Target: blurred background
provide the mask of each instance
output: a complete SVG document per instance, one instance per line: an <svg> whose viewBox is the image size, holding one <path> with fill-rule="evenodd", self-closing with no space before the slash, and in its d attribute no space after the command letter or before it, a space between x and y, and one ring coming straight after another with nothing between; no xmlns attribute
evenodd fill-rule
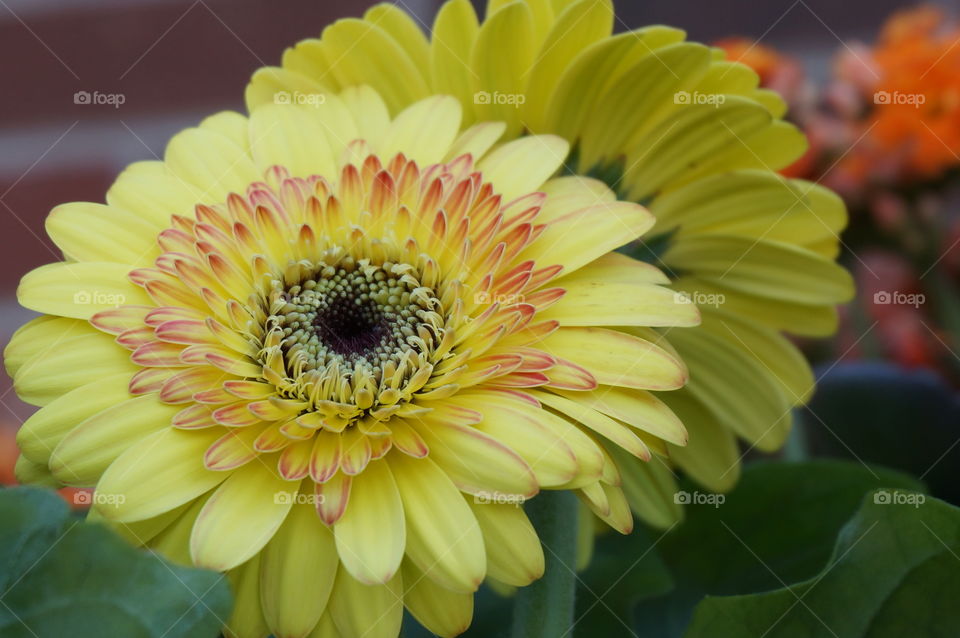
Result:
<svg viewBox="0 0 960 638"><path fill-rule="evenodd" d="M716 44L758 71L764 84L783 92L790 105L789 118L809 133L811 152L785 172L824 183L842 193L852 212L843 261L857 275L859 298L843 311L842 329L833 340L804 344L823 381L791 448L822 456L852 457L904 469L932 484L935 493L957 499L947 473L958 462L960 301L957 294L960 269L960 180L960 25L957 7L948 3L915 5L894 0L860 0L838 3L827 0L680 0L668 3L616 2L620 30L656 22L685 28L692 39ZM339 0L0 0L0 80L5 96L0 107L0 344L29 316L14 300L19 277L33 267L59 258L43 231L44 216L57 203L80 200L101 201L114 176L128 162L159 157L170 135L219 109L242 109L242 88L256 67L278 63L284 47L318 32L336 18L360 15L373 2ZM12 482L13 432L32 410L18 401L5 374L0 379L0 479ZM440 3L434 0L397 0L427 26ZM911 441L910 452L903 451L905 428Z"/></svg>

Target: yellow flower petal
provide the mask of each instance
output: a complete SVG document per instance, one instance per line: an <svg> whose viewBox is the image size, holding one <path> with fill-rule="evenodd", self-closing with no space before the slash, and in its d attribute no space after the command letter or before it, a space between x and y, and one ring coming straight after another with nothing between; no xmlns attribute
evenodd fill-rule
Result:
<svg viewBox="0 0 960 638"><path fill-rule="evenodd" d="M599 383L641 389L669 390L683 386L687 379L685 370L680 362L664 349L649 341L621 332L600 328L560 328L537 345L551 354L567 359L586 369L594 375Z"/></svg>
<svg viewBox="0 0 960 638"><path fill-rule="evenodd" d="M483 538L476 521L460 493L441 468L428 458L417 459L401 454L393 454L388 458L403 503L407 527L407 555L428 577L453 590L465 593L475 591L485 576L486 562Z"/></svg>
<svg viewBox="0 0 960 638"><path fill-rule="evenodd" d="M399 632L403 614L403 587L402 578L399 573L384 584L366 585L352 577L349 571L341 564L330 600L330 612L337 628L344 638L396 638Z"/></svg>
<svg viewBox="0 0 960 638"><path fill-rule="evenodd" d="M130 447L110 465L99 481L97 490L103 494L122 497L123 503L103 509L102 513L112 520L126 522L143 520L164 513L204 493L225 479L229 474L209 471L204 467L202 459L205 451L223 432L220 428L186 432L170 428L145 437Z"/></svg>
<svg viewBox="0 0 960 638"><path fill-rule="evenodd" d="M544 554L537 534L522 508L516 503L483 502L483 499L467 497L467 501L483 533L487 557L487 570L490 577L511 585L524 586L541 577L545 570Z"/></svg>
<svg viewBox="0 0 960 638"><path fill-rule="evenodd" d="M214 492L199 514L190 538L190 553L195 565L223 571L231 569L245 562L261 550L271 539L286 517L291 508L296 489L258 461L235 470Z"/></svg>
<svg viewBox="0 0 960 638"><path fill-rule="evenodd" d="M353 478L346 510L334 527L337 549L344 568L358 581L369 584L377 584L389 582L398 571L407 541L404 509L395 479L387 463L383 461L375 461Z"/></svg>
<svg viewBox="0 0 960 638"><path fill-rule="evenodd" d="M130 446L147 435L169 427L173 416L179 409L175 406L166 405L160 402L154 393L120 402L92 415L69 432L59 443L52 453L49 461L51 472L66 485L93 486L109 465Z"/></svg>
<svg viewBox="0 0 960 638"><path fill-rule="evenodd" d="M401 570L404 583L406 587L403 600L405 605L421 625L438 636L451 637L461 634L468 628L472 619L474 606L473 595L454 592L440 586L428 577L410 561L405 561Z"/></svg>
<svg viewBox="0 0 960 638"><path fill-rule="evenodd" d="M264 614L273 633L279 638L304 638L317 625L326 607L334 582L339 562L333 534L320 520L313 505L309 503L299 503L294 505L285 521L261 554L261 575L260 588Z"/></svg>
<svg viewBox="0 0 960 638"><path fill-rule="evenodd" d="M125 304L144 305L152 303L143 290L130 282L127 277L130 267L118 263L102 262L80 262L76 263L53 263L36 268L23 277L17 291L17 298L21 305L43 313L81 319L88 319L97 312Z"/></svg>

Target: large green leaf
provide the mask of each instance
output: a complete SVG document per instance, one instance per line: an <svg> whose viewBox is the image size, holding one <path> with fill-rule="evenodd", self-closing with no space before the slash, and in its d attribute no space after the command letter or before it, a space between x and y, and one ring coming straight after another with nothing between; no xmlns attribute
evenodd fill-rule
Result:
<svg viewBox="0 0 960 638"><path fill-rule="evenodd" d="M70 516L64 501L54 493L31 488L15 488L0 491L0 636L7 638L101 638L108 635L126 638L199 638L216 636L231 611L231 597L227 581L218 573L173 565L152 554L132 547L103 526L83 522Z"/></svg>
<svg viewBox="0 0 960 638"><path fill-rule="evenodd" d="M960 607L955 603L960 584L960 510L944 502L908 492L879 491L866 498L857 515L842 529L829 564L817 575L798 584L767 593L726 597L709 597L698 605L686 638L768 637L831 636L838 638L897 638L902 636L949 637L960 635Z"/></svg>
<svg viewBox="0 0 960 638"><path fill-rule="evenodd" d="M657 544L657 549L676 580L678 587L668 595L644 600L635 610L635 632L639 637L668 638L681 636L688 624L694 607L705 595L744 594L780 588L783 584L809 578L818 572L829 560L837 533L853 514L865 493L881 487L917 490L922 488L916 480L897 472L845 461L811 461L802 463L760 462L747 465L737 487L717 504L693 504L686 507L686 520ZM681 488L696 497L696 487L688 483ZM700 500L716 502L720 500L703 493Z"/></svg>

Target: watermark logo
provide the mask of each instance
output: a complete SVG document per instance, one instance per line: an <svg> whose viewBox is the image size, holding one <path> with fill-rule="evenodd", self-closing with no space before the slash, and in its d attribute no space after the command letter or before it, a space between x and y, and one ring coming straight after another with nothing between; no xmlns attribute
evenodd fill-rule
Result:
<svg viewBox="0 0 960 638"><path fill-rule="evenodd" d="M503 493L496 491L491 492L479 491L474 496L474 500L475 504L485 505L492 504L508 504L520 507L526 500L526 496L519 494Z"/></svg>
<svg viewBox="0 0 960 638"><path fill-rule="evenodd" d="M118 108L125 103L126 99L125 95L121 93L103 93L96 91L91 92L82 90L76 92L73 97L74 104L81 105L109 105Z"/></svg>
<svg viewBox="0 0 960 638"><path fill-rule="evenodd" d="M279 505L286 505L303 504L316 506L325 502L325 495L321 494L280 491L274 494L274 504Z"/></svg>
<svg viewBox="0 0 960 638"><path fill-rule="evenodd" d="M95 290L93 291L82 290L77 292L73 295L73 303L76 305L95 305L112 306L117 307L124 304L126 300L124 295L119 293L109 293Z"/></svg>
<svg viewBox="0 0 960 638"><path fill-rule="evenodd" d="M492 294L488 291L481 291L474 294L474 302L478 304L488 304L497 303L502 306L520 303L524 303L525 296L519 293L509 294Z"/></svg>
<svg viewBox="0 0 960 638"><path fill-rule="evenodd" d="M879 490L874 493L873 498L874 503L878 505L909 505L918 508L925 503L926 496L923 494L908 492L902 492L895 490L892 492L885 490Z"/></svg>
<svg viewBox="0 0 960 638"><path fill-rule="evenodd" d="M74 505L85 507L88 506L107 506L118 507L122 505L126 502L126 498L124 494L115 494L96 492L82 491L78 491L73 494L73 501Z"/></svg>
<svg viewBox="0 0 960 638"><path fill-rule="evenodd" d="M275 104L310 106L316 107L325 103L327 96L323 93L304 93L300 91L278 91L274 93L273 100Z"/></svg>
<svg viewBox="0 0 960 638"><path fill-rule="evenodd" d="M681 490L674 494L674 503L680 505L709 505L718 508L725 503L725 494L703 493L698 491L690 492Z"/></svg>
<svg viewBox="0 0 960 638"><path fill-rule="evenodd" d="M674 293L674 302L677 304L694 304L698 306L709 306L718 307L725 303L725 295L721 293L705 293L697 291L690 292L678 291Z"/></svg>
<svg viewBox="0 0 960 638"><path fill-rule="evenodd" d="M711 105L718 107L725 103L726 97L724 94L712 93L702 93L698 91L691 92L687 91L679 91L674 94L674 104L681 105Z"/></svg>
<svg viewBox="0 0 960 638"><path fill-rule="evenodd" d="M921 293L905 293L898 291L879 291L874 294L873 300L875 305L908 305L916 308L925 303L925 295Z"/></svg>
<svg viewBox="0 0 960 638"><path fill-rule="evenodd" d="M877 105L909 105L918 108L925 103L926 99L925 95L921 93L906 93L898 91L888 91L882 90L874 93L874 103Z"/></svg>
<svg viewBox="0 0 960 638"><path fill-rule="evenodd" d="M521 93L513 94L496 91L492 93L485 91L479 91L474 94L474 103L480 105L486 105L490 104L499 105L510 105L516 108L524 104L526 100L525 95Z"/></svg>

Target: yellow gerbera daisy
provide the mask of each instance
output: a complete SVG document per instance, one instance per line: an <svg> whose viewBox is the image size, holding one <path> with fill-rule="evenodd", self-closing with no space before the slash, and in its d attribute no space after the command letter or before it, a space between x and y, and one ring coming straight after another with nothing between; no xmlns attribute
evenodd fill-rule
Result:
<svg viewBox="0 0 960 638"><path fill-rule="evenodd" d="M95 488L96 513L130 538L178 560L228 572L236 594L236 610L226 630L233 637L395 637L404 607L438 635L456 635L471 622L472 593L486 576L511 585L525 585L542 575L544 560L536 534L518 503L544 489L575 489L609 524L626 533L633 523L612 455L621 450L641 458L687 439L682 423L650 392L683 386L688 372L650 326L690 326L700 320L695 306L678 302L657 268L609 251L649 230L654 219L640 204L621 202L595 179L552 177L568 154L568 144L556 136L529 136L494 147L507 125L486 122L461 130L461 105L448 95L419 100L392 118L377 91L356 86L307 106L268 104L252 110L250 117L221 112L171 139L164 160L134 164L118 177L103 204L71 203L54 209L46 227L66 259L26 274L17 293L23 306L45 314L17 331L6 351L6 363L22 399L43 407L19 431L21 477Z"/></svg>
<svg viewBox="0 0 960 638"><path fill-rule="evenodd" d="M363 82L380 90L392 113L432 92L454 95L464 108L466 122L505 121L508 138L547 133L561 136L575 147L572 172L602 178L625 199L646 204L657 220L645 244L636 246L643 259L659 264L671 278L674 289L702 307L703 327L671 334L671 341L690 368L691 384L665 398L690 428L691 445L669 448L671 461L712 490L727 490L737 480L739 465L738 436L763 451L779 448L791 427L791 408L806 401L815 383L806 360L780 331L801 335L827 335L836 328L835 305L852 297L852 282L847 272L834 263L847 213L839 197L813 183L783 178L775 173L803 153L805 136L781 119L786 105L775 93L758 88L758 76L745 66L725 60L722 51L685 40L684 31L659 25L612 35L615 17L610 0L490 0L482 25L468 0L451 0L438 11L429 40L413 18L389 3L373 7L360 19L344 19L326 28L319 39L304 40L284 53L282 67L258 70L246 92L249 107L275 100L277 95L315 96ZM663 464L631 464L623 466L626 491L635 510L651 522L667 525L676 514L674 479Z"/></svg>

